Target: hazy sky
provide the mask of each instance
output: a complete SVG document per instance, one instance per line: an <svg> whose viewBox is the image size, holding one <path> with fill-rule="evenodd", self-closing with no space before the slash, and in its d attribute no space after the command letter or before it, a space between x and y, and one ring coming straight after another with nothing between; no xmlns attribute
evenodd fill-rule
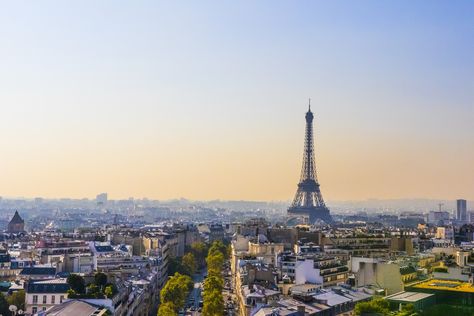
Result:
<svg viewBox="0 0 474 316"><path fill-rule="evenodd" d="M285 200L293 197L300 173L307 99L312 98L316 127L317 164L323 195L326 200L423 197L432 198L474 198L474 1L189 1L5 1L0 3L0 196L91 197L104 190L113 198L141 197L160 198Z"/></svg>

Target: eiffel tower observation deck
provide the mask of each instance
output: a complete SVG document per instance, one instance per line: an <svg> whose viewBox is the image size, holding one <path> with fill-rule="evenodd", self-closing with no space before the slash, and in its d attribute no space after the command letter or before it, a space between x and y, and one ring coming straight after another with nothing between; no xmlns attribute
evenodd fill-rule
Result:
<svg viewBox="0 0 474 316"><path fill-rule="evenodd" d="M333 222L329 211L324 202L320 189L320 185L318 181L317 176L314 153L313 126L312 122L314 117L311 111L311 104L305 116L306 122L303 163L300 180L292 205L288 209L288 215L297 217L302 216L308 218L311 224L318 220L321 220L327 223Z"/></svg>

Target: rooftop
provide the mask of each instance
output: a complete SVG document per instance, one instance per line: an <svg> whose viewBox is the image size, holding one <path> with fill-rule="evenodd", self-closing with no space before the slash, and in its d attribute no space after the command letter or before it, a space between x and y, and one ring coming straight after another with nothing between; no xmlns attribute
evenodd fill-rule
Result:
<svg viewBox="0 0 474 316"><path fill-rule="evenodd" d="M300 285L295 285L291 287L291 292L294 294L302 294L315 293L321 286L322 285L312 284L298 284Z"/></svg>
<svg viewBox="0 0 474 316"><path fill-rule="evenodd" d="M402 266L404 267L400 267L400 273L403 275L411 274L416 272L416 269L412 266Z"/></svg>
<svg viewBox="0 0 474 316"><path fill-rule="evenodd" d="M27 293L66 293L70 288L69 284L67 284L67 280L63 278L55 279L36 281L31 281L27 283L26 290Z"/></svg>
<svg viewBox="0 0 474 316"><path fill-rule="evenodd" d="M1 263L10 262L11 258L9 254L0 254L0 261Z"/></svg>
<svg viewBox="0 0 474 316"><path fill-rule="evenodd" d="M281 294L280 293L280 292L275 290L269 289L259 285L254 284L250 289L247 285L242 287L242 291L245 297L258 297L260 298L272 296Z"/></svg>
<svg viewBox="0 0 474 316"><path fill-rule="evenodd" d="M415 285L414 284L413 288L427 289L440 290L449 291L474 293L474 286L467 282L448 280L431 279Z"/></svg>
<svg viewBox="0 0 474 316"><path fill-rule="evenodd" d="M69 300L63 303L52 307L46 311L46 315L70 315L81 316L100 315L105 314L106 310L105 308L94 305L83 301L77 300Z"/></svg>
<svg viewBox="0 0 474 316"><path fill-rule="evenodd" d="M31 281L31 283L38 284L67 284L67 279L65 278L58 278L56 279L49 279L45 280Z"/></svg>
<svg viewBox="0 0 474 316"><path fill-rule="evenodd" d="M20 275L49 275L54 276L56 273L56 268L52 267L26 267L21 270Z"/></svg>
<svg viewBox="0 0 474 316"><path fill-rule="evenodd" d="M113 246L107 245L95 245L95 248L97 252L112 252L115 250L111 247Z"/></svg>
<svg viewBox="0 0 474 316"><path fill-rule="evenodd" d="M340 288L333 288L333 291L337 293L338 294L350 299L354 302L358 302L361 301L366 300L372 297L372 295L365 293L361 291L351 290Z"/></svg>
<svg viewBox="0 0 474 316"><path fill-rule="evenodd" d="M20 216L18 212L19 211L15 211L15 213L13 217L10 222L10 224L23 224L24 222L24 221Z"/></svg>
<svg viewBox="0 0 474 316"><path fill-rule="evenodd" d="M290 310L297 310L298 306L304 306L305 308L305 312L309 314L314 314L322 311L330 309L328 306L316 303L307 304L295 299L285 299L278 301L278 305L285 307Z"/></svg>
<svg viewBox="0 0 474 316"><path fill-rule="evenodd" d="M295 310L291 310L285 307L262 307L253 315L258 316L289 316L296 315L297 312Z"/></svg>
<svg viewBox="0 0 474 316"><path fill-rule="evenodd" d="M330 306L334 306L350 302L352 301L352 299L335 293L333 292L328 292L326 293L318 294L313 296L316 300L320 301L324 301L325 303L326 304Z"/></svg>
<svg viewBox="0 0 474 316"><path fill-rule="evenodd" d="M386 297L386 299L393 301L414 302L433 296L434 294L423 293L415 292L400 292Z"/></svg>

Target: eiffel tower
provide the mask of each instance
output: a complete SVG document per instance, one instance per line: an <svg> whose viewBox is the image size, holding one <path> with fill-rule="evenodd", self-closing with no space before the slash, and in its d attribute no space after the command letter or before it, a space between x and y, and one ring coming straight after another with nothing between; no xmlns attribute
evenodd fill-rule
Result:
<svg viewBox="0 0 474 316"><path fill-rule="evenodd" d="M322 220L327 223L333 222L329 210L326 206L322 196L317 178L314 152L313 129L312 121L314 117L311 111L311 104L305 116L306 121L305 138L303 163L301 173L300 181L292 204L288 209L288 215L308 217L311 224L318 220Z"/></svg>

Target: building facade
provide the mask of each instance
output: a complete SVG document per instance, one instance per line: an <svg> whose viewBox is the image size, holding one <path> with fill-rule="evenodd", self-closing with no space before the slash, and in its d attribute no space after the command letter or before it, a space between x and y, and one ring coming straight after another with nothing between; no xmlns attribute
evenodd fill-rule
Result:
<svg viewBox="0 0 474 316"><path fill-rule="evenodd" d="M67 297L67 291L71 288L64 277L59 279L55 279L31 281L27 282L25 289L25 310L26 314L31 314L33 315L41 311L45 311L53 306L61 304Z"/></svg>

